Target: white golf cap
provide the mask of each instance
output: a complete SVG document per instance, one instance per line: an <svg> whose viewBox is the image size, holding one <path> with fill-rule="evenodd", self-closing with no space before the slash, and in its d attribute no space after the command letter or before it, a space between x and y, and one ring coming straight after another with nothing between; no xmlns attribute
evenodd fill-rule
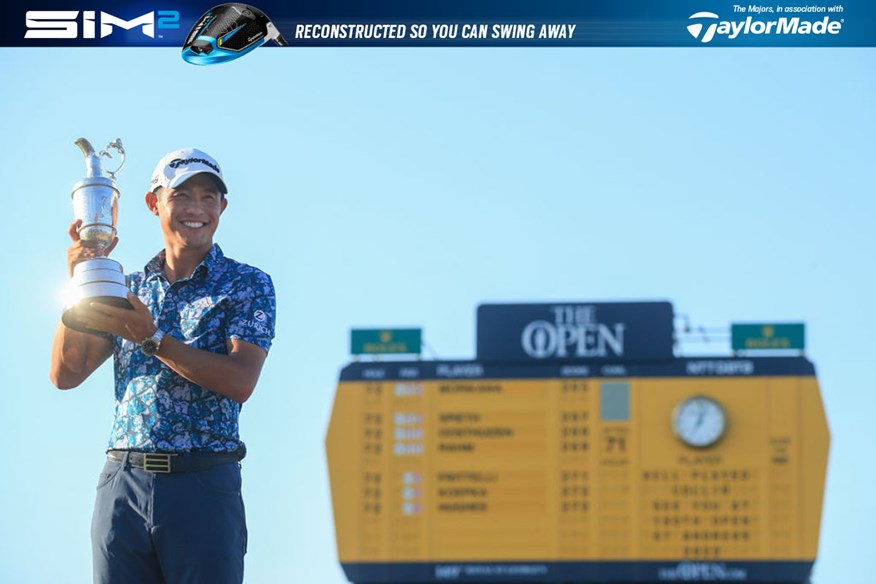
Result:
<svg viewBox="0 0 876 584"><path fill-rule="evenodd" d="M150 188L153 193L158 187L176 188L194 175L205 172L211 174L217 178L223 194L227 193L227 188L223 179L221 169L217 161L201 150L194 148L185 148L169 152L160 160L153 171Z"/></svg>

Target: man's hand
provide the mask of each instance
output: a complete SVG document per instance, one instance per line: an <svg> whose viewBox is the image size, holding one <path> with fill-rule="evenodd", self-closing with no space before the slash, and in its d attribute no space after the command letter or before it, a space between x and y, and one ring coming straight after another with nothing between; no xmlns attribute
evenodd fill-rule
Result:
<svg viewBox="0 0 876 584"><path fill-rule="evenodd" d="M101 251L98 247L87 245L80 238L79 233L82 223L82 219L77 219L72 222L68 229L68 233L73 243L72 243L67 252L67 261L69 274L72 278L74 266L83 261L97 257L106 257L114 248L118 242L117 236L105 250Z"/></svg>
<svg viewBox="0 0 876 584"><path fill-rule="evenodd" d="M83 324L91 329L112 334L138 344L144 339L153 335L157 329L150 311L139 299L134 293L128 292L127 298L133 309L118 307L93 301L80 309L80 319Z"/></svg>

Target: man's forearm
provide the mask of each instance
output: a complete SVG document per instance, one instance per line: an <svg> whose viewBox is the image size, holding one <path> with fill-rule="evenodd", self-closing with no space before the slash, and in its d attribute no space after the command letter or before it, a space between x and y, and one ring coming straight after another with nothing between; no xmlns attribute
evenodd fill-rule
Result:
<svg viewBox="0 0 876 584"><path fill-rule="evenodd" d="M255 345L241 341L231 341L231 348L228 354L221 354L194 348L168 335L162 341L156 357L181 376L200 386L225 396L241 404L245 402L253 392L266 356L264 350Z"/></svg>
<svg viewBox="0 0 876 584"><path fill-rule="evenodd" d="M53 384L60 389L70 389L76 387L80 384L111 355L111 344L109 340L73 330L59 322L56 328L51 351L50 378Z"/></svg>

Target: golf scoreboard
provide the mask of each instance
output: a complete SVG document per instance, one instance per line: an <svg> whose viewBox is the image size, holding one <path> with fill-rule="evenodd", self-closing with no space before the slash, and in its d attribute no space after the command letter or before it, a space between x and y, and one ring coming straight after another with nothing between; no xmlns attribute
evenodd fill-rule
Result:
<svg viewBox="0 0 876 584"><path fill-rule="evenodd" d="M467 582L807 582L817 553L829 434L813 365L801 355L743 355L695 358L673 357L672 308L668 302L483 305L478 310L478 358L464 361L375 361L350 363L341 372L326 442L339 560L349 581L362 583Z"/></svg>

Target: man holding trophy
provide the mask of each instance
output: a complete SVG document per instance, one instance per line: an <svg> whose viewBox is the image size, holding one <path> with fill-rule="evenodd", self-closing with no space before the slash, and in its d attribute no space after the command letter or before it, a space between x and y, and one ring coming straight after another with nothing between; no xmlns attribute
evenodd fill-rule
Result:
<svg viewBox="0 0 876 584"><path fill-rule="evenodd" d="M88 177L73 186L75 219L68 230L72 241L66 256L77 300L65 311L53 341L50 378L61 390L76 387L113 354L115 379L115 417L107 452L107 461L99 480L92 526L95 583L242 583L247 536L241 490L240 463L246 449L237 432L241 404L252 394L274 335L275 297L271 277L256 268L227 258L212 239L227 204L225 182L218 162L202 151L190 148L170 152L157 164L145 200L148 210L159 219L165 246L142 270L125 277L119 264L106 257L116 244L115 228L118 193L114 181L101 176L100 158L84 138L76 142L87 158ZM115 147L125 158L119 140L107 147Z"/></svg>

